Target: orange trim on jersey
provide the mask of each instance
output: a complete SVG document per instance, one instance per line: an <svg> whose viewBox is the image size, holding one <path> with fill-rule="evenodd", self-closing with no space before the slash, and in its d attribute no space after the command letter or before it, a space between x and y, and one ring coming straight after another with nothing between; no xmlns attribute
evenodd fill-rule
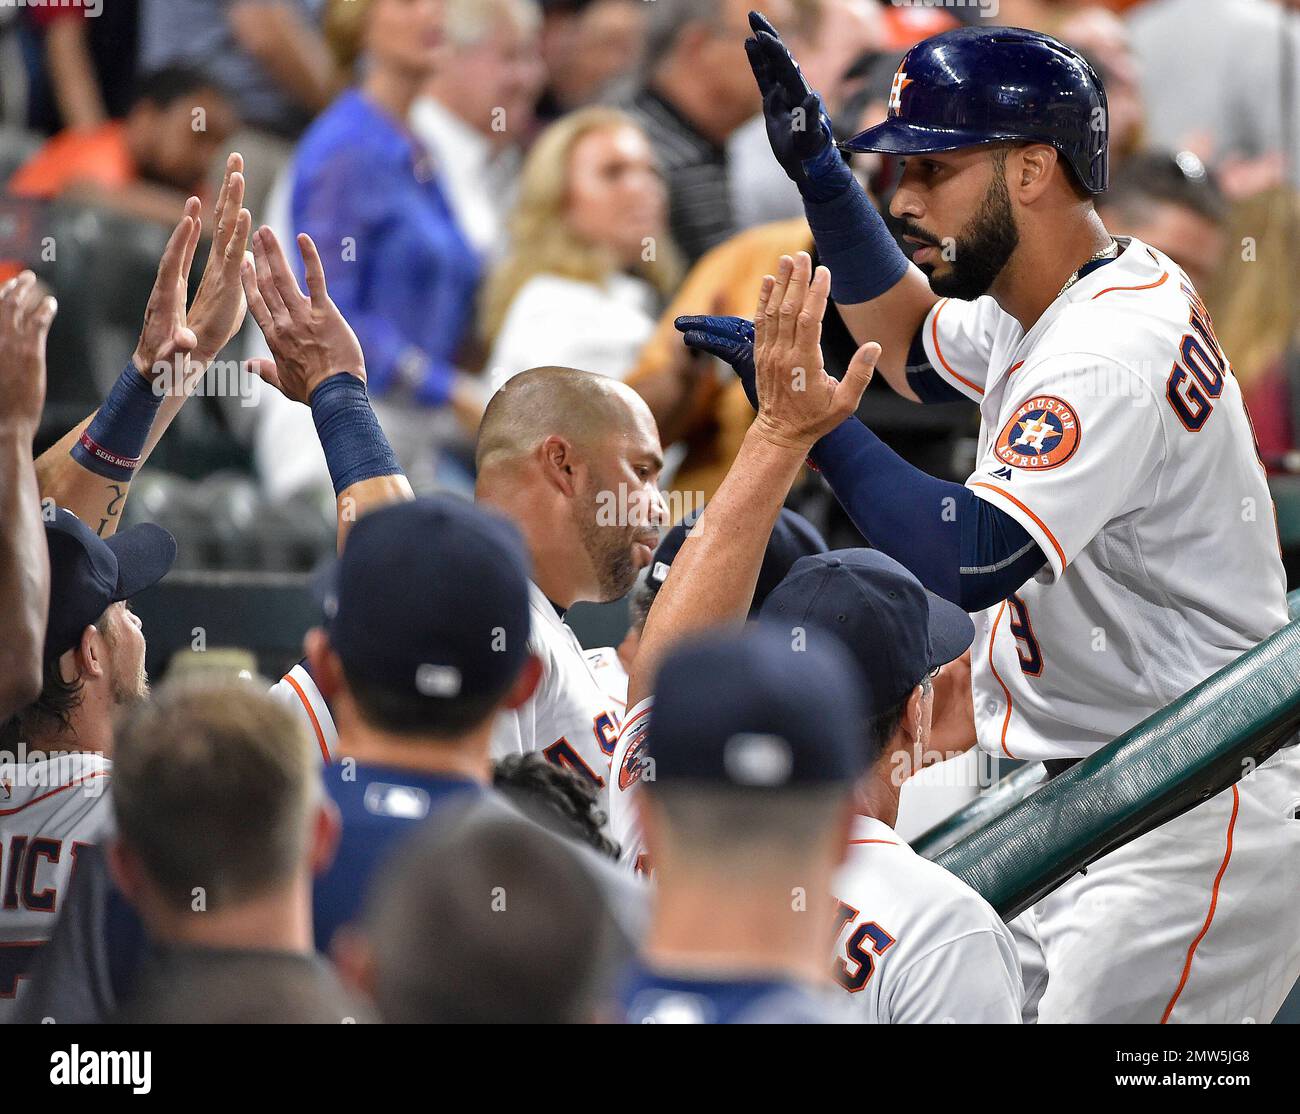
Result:
<svg viewBox="0 0 1300 1114"><path fill-rule="evenodd" d="M1025 361L1023 360L1016 363L1009 368L1006 374L1008 378L1012 375L1024 365Z"/></svg>
<svg viewBox="0 0 1300 1114"><path fill-rule="evenodd" d="M1151 289L1161 286L1169 277L1169 272L1163 272L1160 278L1154 282L1143 285L1109 287L1095 294L1091 300L1098 298L1105 294L1116 291L1139 291Z"/></svg>
<svg viewBox="0 0 1300 1114"><path fill-rule="evenodd" d="M51 797L90 780L108 775L109 771L101 770L77 778L65 785L57 787L14 808L0 810L0 817L15 815L27 808Z"/></svg>
<svg viewBox="0 0 1300 1114"><path fill-rule="evenodd" d="M283 679L292 687L299 697L307 713L317 738L318 744L327 765L331 764L332 761L321 726L310 702L299 683L291 675L286 674Z"/></svg>
<svg viewBox="0 0 1300 1114"><path fill-rule="evenodd" d="M852 845L879 844L894 846L900 846L896 841L892 841L880 839L852 839L847 842Z"/></svg>
<svg viewBox="0 0 1300 1114"><path fill-rule="evenodd" d="M938 303L931 321L931 328L932 342L937 356L944 369L957 380L977 393L983 396L984 390L974 382L960 375L947 361L941 351L938 338L937 328L938 318L943 308L951 299L943 299Z"/></svg>
<svg viewBox="0 0 1300 1114"><path fill-rule="evenodd" d="M1006 745L1006 737L1013 703L1010 691L998 673L993 661L993 647L997 631L1006 608L1005 599L1001 605L990 634L988 654L990 668L996 681L1002 689L1007 703L1000 739L1001 748L1008 758L1014 758Z"/></svg>
<svg viewBox="0 0 1300 1114"><path fill-rule="evenodd" d="M1238 815L1240 799L1238 786L1234 784L1232 788L1233 806L1227 829L1225 854L1213 883L1209 908L1202 928L1189 947L1179 983L1160 1020L1160 1024L1166 1024L1186 984L1197 948L1211 926L1216 910L1221 881L1229 864L1232 852L1235 823Z"/></svg>
<svg viewBox="0 0 1300 1114"><path fill-rule="evenodd" d="M998 493L1010 501L1031 518L1045 534L1053 546L1060 560L1063 571L1067 564L1063 549L1050 530L1045 524L1032 510L1019 500L998 486L980 481L974 481L968 486L986 488Z"/></svg>

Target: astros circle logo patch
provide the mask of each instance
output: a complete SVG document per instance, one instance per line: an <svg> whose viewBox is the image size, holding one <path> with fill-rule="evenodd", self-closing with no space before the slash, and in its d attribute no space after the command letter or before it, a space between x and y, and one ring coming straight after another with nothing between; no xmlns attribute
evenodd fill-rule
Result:
<svg viewBox="0 0 1300 1114"><path fill-rule="evenodd" d="M1028 400L1019 407L998 436L994 453L1003 463L1026 470L1043 470L1056 467L1066 462L1075 452L1081 439L1081 427L1074 409L1062 400L1053 396L1037 396Z"/></svg>

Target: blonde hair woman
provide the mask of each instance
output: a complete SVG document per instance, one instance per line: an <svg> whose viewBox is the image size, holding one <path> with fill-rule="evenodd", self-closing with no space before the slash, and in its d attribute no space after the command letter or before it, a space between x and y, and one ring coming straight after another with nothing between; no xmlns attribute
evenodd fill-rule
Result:
<svg viewBox="0 0 1300 1114"><path fill-rule="evenodd" d="M518 201L510 223L511 241L508 255L490 276L483 299L482 332L492 353L486 365L493 387L527 368L545 365L568 366L623 378L653 331L659 310L682 276L677 253L667 236L667 194L647 138L632 118L614 109L594 106L562 118L540 135L523 167Z"/></svg>

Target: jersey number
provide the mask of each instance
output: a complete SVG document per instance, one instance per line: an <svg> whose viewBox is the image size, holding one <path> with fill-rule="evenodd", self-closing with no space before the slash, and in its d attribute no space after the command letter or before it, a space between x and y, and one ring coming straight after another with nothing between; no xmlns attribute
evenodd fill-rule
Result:
<svg viewBox="0 0 1300 1114"><path fill-rule="evenodd" d="M1210 317L1199 297L1191 286L1184 282L1181 288L1191 304L1189 320L1191 328L1182 338L1179 345L1179 360L1174 363L1167 381L1166 398L1184 426L1191 432L1198 432L1205 424L1213 409L1214 402L1222 393L1228 368L1227 361L1213 331Z"/></svg>
<svg viewBox="0 0 1300 1114"><path fill-rule="evenodd" d="M604 779L587 764L564 736L543 751L547 760L558 766L564 767L592 782L596 788L602 788L605 784Z"/></svg>
<svg viewBox="0 0 1300 1114"><path fill-rule="evenodd" d="M1018 595L1012 595L1007 601L1010 608L1010 629L1017 643L1017 653L1022 671L1028 676L1040 676L1042 671L1043 661L1040 647L1031 625L1027 606Z"/></svg>

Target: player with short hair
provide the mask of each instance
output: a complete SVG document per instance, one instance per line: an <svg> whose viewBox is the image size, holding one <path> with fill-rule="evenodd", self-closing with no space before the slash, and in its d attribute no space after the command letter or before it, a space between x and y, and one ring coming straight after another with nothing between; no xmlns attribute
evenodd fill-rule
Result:
<svg viewBox="0 0 1300 1114"><path fill-rule="evenodd" d="M760 627L753 632L712 634L673 650L657 675L658 701L645 759L652 767L639 802L647 845L657 870L653 918L639 961L626 977L619 999L624 1018L630 1023L820 1023L844 1020L844 1004L831 994L826 967L827 941L832 933L830 890L833 873L845 853L855 783L863 767L856 731L868 708L846 650L830 636L797 651L784 631Z"/></svg>
<svg viewBox="0 0 1300 1114"><path fill-rule="evenodd" d="M656 484L663 458L653 417L638 395L622 384L595 373L551 367L531 369L508 381L489 402L478 437L476 503L507 517L522 534L531 564L529 650L542 667L534 695L496 718L491 756L537 752L589 779L603 811L607 796L606 777L620 723L563 615L574 602L621 599L651 557L666 510ZM250 311L265 334L275 359L253 362L259 374L293 400L310 405L338 498L341 547L352 522L372 509L413 495L366 398L364 357L352 331L328 297L318 253L308 236L299 236L310 297L302 293L272 232L263 226L253 237L255 263L246 263L243 274ZM297 705L325 755L335 757L338 738L330 706L305 660L274 687L279 697Z"/></svg>
<svg viewBox="0 0 1300 1114"><path fill-rule="evenodd" d="M432 497L380 507L358 521L324 588L324 625L309 632L305 643L312 674L335 716L339 732L339 760L325 767L325 787L343 818L343 832L336 857L315 883L313 916L318 947L327 953L338 930L350 924L361 909L367 889L389 855L427 817L451 802L484 794L491 784L490 742L496 717L526 702L537 683L541 666L528 650L529 622L526 559L521 541L508 522L454 497Z"/></svg>
<svg viewBox="0 0 1300 1114"><path fill-rule="evenodd" d="M150 943L133 992L114 1020L158 1024L299 1022L334 1023L367 1019L314 949L311 927L311 880L328 862L339 839L339 816L324 796L315 750L293 715L248 682L196 681L167 683L149 702L134 707L115 731L113 801L116 834L107 847L113 878L142 919Z"/></svg>
<svg viewBox="0 0 1300 1114"><path fill-rule="evenodd" d="M1015 28L961 28L910 49L896 73L887 119L844 145L903 157L906 163L890 208L919 250L909 264L838 154L821 106L771 26L755 14L747 51L761 88L773 151L801 192L824 267L814 277L808 257L782 260L765 318L771 338L819 321L827 290L863 346L838 387L815 352L795 369L787 344L755 349L757 425L775 454L814 460L866 538L909 568L927 588L975 613L972 677L973 711L981 747L997 755L1044 762L1054 774L1090 755L1286 624L1285 581L1267 487L1238 385L1199 296L1175 261L1133 238L1110 236L1093 205L1107 184L1106 99L1099 78L1077 54L1048 36ZM1292 749L1276 755L1236 785L1089 866L1026 913L1023 962L1028 991L1043 1021L1264 1021L1273 1017L1300 970L1300 830L1292 807L1300 792L1300 756ZM967 397L982 414L977 468L965 485L941 482L904 463L852 415L876 363L898 392L922 402ZM723 353L748 376L749 326L733 318L682 321L696 345Z"/></svg>

